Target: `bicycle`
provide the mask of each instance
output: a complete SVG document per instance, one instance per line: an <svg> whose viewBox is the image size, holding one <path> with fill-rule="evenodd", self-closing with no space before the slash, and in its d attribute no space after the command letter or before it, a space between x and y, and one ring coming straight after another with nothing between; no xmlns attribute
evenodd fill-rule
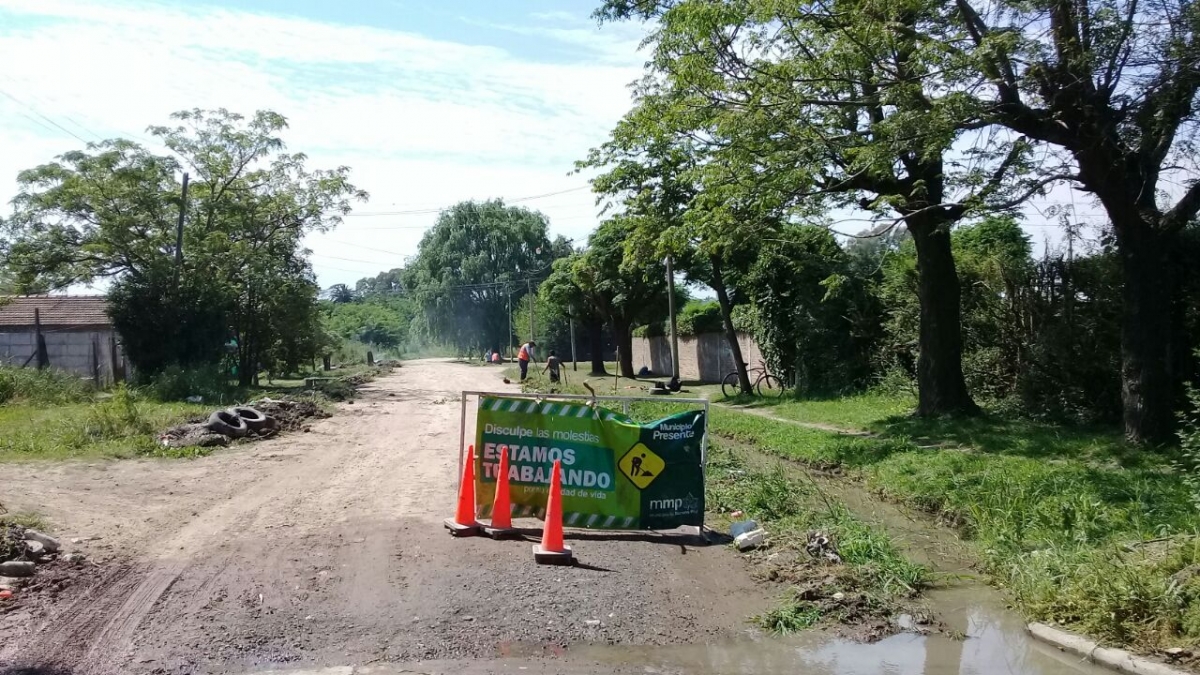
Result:
<svg viewBox="0 0 1200 675"><path fill-rule="evenodd" d="M764 362L760 360L758 366L748 369L748 374L753 380L752 389L759 396L765 398L776 398L783 394L786 387L782 381L771 373ZM740 385L737 371L732 371L722 379L721 386L723 395L727 398L732 398L740 393ZM750 365L744 362L745 367Z"/></svg>

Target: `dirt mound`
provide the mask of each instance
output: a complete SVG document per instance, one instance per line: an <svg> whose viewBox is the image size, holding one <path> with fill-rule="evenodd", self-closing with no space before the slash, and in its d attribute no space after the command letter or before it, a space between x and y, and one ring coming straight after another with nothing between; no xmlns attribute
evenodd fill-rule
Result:
<svg viewBox="0 0 1200 675"><path fill-rule="evenodd" d="M272 417L277 421L280 430L287 431L298 431L303 429L309 419L323 419L332 416L313 401L297 400L283 400L263 399L250 404L256 409Z"/></svg>
<svg viewBox="0 0 1200 675"><path fill-rule="evenodd" d="M217 434L208 429L203 422L196 422L168 428L160 434L159 439L164 446L177 448L188 447L212 447L228 445L229 439L223 435Z"/></svg>

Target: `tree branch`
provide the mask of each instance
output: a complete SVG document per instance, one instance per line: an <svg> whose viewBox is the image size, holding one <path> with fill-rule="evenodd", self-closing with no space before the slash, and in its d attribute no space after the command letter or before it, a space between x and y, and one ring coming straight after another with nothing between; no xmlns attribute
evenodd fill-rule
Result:
<svg viewBox="0 0 1200 675"><path fill-rule="evenodd" d="M1185 194L1173 208L1165 214L1162 221L1165 228L1169 231L1176 231L1182 228L1200 212L1200 179L1190 186Z"/></svg>

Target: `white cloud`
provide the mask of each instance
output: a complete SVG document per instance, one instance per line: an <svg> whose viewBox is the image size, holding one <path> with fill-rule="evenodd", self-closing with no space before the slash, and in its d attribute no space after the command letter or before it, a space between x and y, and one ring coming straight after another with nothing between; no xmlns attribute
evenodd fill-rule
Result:
<svg viewBox="0 0 1200 675"><path fill-rule="evenodd" d="M15 191L15 173L82 144L36 115L40 113L87 140L118 135L144 139L147 125L168 123L168 114L178 109L223 107L246 113L266 107L287 115L292 126L286 136L290 149L308 153L312 167L349 165L356 183L372 194L372 202L360 209L374 211L445 205L467 198L531 195L577 187L586 180L568 174L573 162L602 140L629 105L628 83L639 75L638 35L623 27L597 32L589 18L557 14L536 17L535 30L561 50L577 50L576 56L557 63L521 58L495 46L436 40L414 33L199 6L178 7L149 2L92 3L85 0L0 0L0 90L20 99L0 98L0 198L7 201ZM380 230L387 226L429 225L433 216L354 218L332 235L311 238L321 283L349 282L389 266L400 256L373 253L368 247L414 254L419 229ZM551 215L553 231L581 240L596 222L592 196L584 190L526 204ZM332 258L373 260L360 264Z"/></svg>

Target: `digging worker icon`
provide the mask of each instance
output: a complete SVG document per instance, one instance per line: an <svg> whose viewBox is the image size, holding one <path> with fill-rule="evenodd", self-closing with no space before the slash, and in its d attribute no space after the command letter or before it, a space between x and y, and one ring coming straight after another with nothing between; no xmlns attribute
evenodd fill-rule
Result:
<svg viewBox="0 0 1200 675"><path fill-rule="evenodd" d="M653 475L651 472L642 468L642 463L646 456L644 452L639 456L637 456L630 459L631 469L631 474L634 476L642 476L649 477Z"/></svg>

